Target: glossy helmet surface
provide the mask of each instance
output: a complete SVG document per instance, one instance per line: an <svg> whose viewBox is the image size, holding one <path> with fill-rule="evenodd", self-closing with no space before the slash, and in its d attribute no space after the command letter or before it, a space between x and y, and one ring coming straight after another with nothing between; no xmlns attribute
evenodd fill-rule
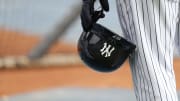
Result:
<svg viewBox="0 0 180 101"><path fill-rule="evenodd" d="M135 50L136 46L128 41L122 37L112 32L106 28L99 24L94 24L92 28L89 32L83 32L80 37L78 41L78 52L80 56L82 61L87 65L94 70L101 72L111 72L119 68L133 51Z"/></svg>

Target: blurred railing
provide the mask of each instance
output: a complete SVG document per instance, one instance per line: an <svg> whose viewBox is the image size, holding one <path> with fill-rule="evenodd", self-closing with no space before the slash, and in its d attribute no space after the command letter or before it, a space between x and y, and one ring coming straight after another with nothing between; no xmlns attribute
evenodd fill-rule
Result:
<svg viewBox="0 0 180 101"><path fill-rule="evenodd" d="M40 58L33 60L30 59L26 56L9 56L1 58L0 59L0 69L6 69L23 68L30 68L35 67L46 68L52 66L64 66L64 67L66 66L81 65L81 61L77 55L78 54L56 54L54 55L46 55Z"/></svg>
<svg viewBox="0 0 180 101"><path fill-rule="evenodd" d="M80 12L80 3L77 3L70 8L71 10L64 15L59 20L56 25L52 30L40 37L40 35L30 35L31 31L20 30L19 28L16 28L15 18L18 17L18 14L21 15L28 16L29 19L22 19L21 25L28 26L28 21L31 20L33 25L33 16L37 16L32 14L27 12L31 12L31 9L34 9L33 4L29 4L25 3L31 1L23 0L0 0L0 36L1 34L0 43L0 69L6 68L10 69L11 68L26 68L34 66L41 66L46 67L55 65L58 66L74 65L81 64L80 60L76 52L74 53L64 53L58 52L53 54L49 53L48 52L48 51L53 45L57 43L59 39L64 33L79 16ZM29 6L21 7L24 4ZM49 0L44 0L44 2L49 2ZM52 0L53 3L57 0ZM13 9L18 9L18 12L15 10ZM27 40L31 40L29 41L27 43ZM38 22L34 22L34 24L36 23ZM26 33L27 35L23 34ZM63 0L61 1L64 2ZM16 17L11 17L14 16Z"/></svg>

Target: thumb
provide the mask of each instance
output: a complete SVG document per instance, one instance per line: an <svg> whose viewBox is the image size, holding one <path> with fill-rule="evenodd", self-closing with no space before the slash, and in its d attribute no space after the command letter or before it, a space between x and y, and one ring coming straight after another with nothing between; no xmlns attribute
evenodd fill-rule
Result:
<svg viewBox="0 0 180 101"><path fill-rule="evenodd" d="M105 17L105 13L104 15L103 10L99 11L95 11L92 18L93 18L93 22L96 23L100 18L104 18Z"/></svg>
<svg viewBox="0 0 180 101"><path fill-rule="evenodd" d="M103 9L103 10L108 11L109 11L109 5L108 0L100 0L100 3Z"/></svg>

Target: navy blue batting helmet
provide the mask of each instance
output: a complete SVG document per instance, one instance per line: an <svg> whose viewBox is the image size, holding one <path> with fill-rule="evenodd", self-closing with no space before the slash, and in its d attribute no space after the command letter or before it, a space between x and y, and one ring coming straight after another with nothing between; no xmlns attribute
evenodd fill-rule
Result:
<svg viewBox="0 0 180 101"><path fill-rule="evenodd" d="M87 32L83 32L80 37L78 41L78 52L83 62L87 65L94 70L101 72L111 72L119 68L133 51L135 50L136 46L132 43L128 41L122 37L114 33L108 29L97 23L93 25L91 30Z"/></svg>

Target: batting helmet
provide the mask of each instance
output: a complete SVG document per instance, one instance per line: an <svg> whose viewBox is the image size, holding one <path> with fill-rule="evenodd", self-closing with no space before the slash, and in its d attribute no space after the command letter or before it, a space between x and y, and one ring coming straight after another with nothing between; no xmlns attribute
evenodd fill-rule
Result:
<svg viewBox="0 0 180 101"><path fill-rule="evenodd" d="M80 37L78 41L78 52L83 62L93 69L100 72L110 72L115 70L119 68L124 62L130 54L131 53L133 52L136 46L120 36L112 32L106 28L99 24L94 24L89 32L83 32Z"/></svg>

